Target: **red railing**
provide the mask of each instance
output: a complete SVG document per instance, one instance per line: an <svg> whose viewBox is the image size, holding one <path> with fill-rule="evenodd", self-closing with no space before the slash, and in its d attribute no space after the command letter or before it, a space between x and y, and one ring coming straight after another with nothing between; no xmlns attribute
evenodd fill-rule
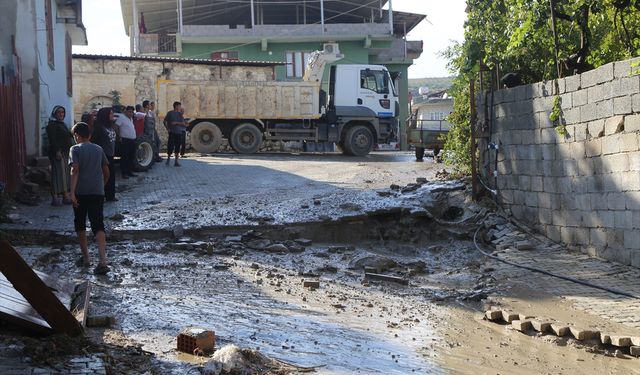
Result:
<svg viewBox="0 0 640 375"><path fill-rule="evenodd" d="M20 186L20 180L26 166L26 154L23 111L22 110L22 96L20 72L20 59L17 55L14 48L14 69L13 73L9 73L9 69L3 66L0 69L1 76L0 85L0 182L6 184L5 190L11 192L16 191Z"/></svg>

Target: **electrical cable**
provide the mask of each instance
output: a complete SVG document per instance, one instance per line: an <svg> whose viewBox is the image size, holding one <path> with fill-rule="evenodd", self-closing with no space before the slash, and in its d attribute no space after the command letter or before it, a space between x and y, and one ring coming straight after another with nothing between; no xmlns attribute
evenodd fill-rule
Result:
<svg viewBox="0 0 640 375"><path fill-rule="evenodd" d="M473 237L474 245L478 251L487 257L512 266L528 270L532 272L538 273L557 278L574 283L614 294L636 299L640 299L640 296L614 289L602 286L585 281L565 276L560 275L533 267L518 264L488 253L482 250L477 243L477 235L482 227L480 225L475 232Z"/></svg>

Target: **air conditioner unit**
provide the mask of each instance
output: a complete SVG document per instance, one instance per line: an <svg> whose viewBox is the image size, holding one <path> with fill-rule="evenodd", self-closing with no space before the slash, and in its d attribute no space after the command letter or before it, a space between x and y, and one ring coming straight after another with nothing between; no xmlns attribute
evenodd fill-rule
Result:
<svg viewBox="0 0 640 375"><path fill-rule="evenodd" d="M336 54L340 54L339 45L338 43L326 43L323 45L323 49L325 53Z"/></svg>

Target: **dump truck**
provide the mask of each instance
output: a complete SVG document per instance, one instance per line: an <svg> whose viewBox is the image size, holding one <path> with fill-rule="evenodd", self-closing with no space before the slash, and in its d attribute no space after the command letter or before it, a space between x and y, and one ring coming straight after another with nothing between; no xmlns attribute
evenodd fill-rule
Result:
<svg viewBox="0 0 640 375"><path fill-rule="evenodd" d="M326 43L321 51L313 52L301 81L242 81L221 79L217 81L187 81L169 80L159 81L157 86L159 110L170 110L174 101L180 101L186 109L190 120L188 126L192 146L197 152L210 153L218 151L225 138L233 150L244 155L258 152L264 141L303 141L314 149L321 149L323 145L336 143L345 155L362 156L368 154L375 145L395 141L398 133L399 100L390 72L383 66L350 64L330 65L343 58L337 43ZM330 66L328 83L323 87L323 76L326 66Z"/></svg>

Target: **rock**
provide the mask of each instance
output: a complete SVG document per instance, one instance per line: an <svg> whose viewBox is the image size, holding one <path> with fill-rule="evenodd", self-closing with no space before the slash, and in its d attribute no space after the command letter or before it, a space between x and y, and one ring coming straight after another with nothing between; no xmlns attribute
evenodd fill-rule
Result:
<svg viewBox="0 0 640 375"><path fill-rule="evenodd" d="M391 184L389 188L392 190L396 190L395 191L402 189L401 188L400 186L396 184Z"/></svg>
<svg viewBox="0 0 640 375"><path fill-rule="evenodd" d="M485 316L487 320L494 321L501 319L502 319L502 311L500 310L488 310L485 312Z"/></svg>
<svg viewBox="0 0 640 375"><path fill-rule="evenodd" d="M257 250L263 250L272 244L272 241L271 241L267 239L261 239L259 240L253 240L246 243L246 246L252 249Z"/></svg>
<svg viewBox="0 0 640 375"><path fill-rule="evenodd" d="M260 268L260 266L256 263L252 263L250 266L251 269L255 269L256 270Z"/></svg>
<svg viewBox="0 0 640 375"><path fill-rule="evenodd" d="M586 330L578 328L571 326L573 327L569 327L571 333L576 339L581 341L585 340L589 340L596 339L600 342L600 332L598 331Z"/></svg>
<svg viewBox="0 0 640 375"><path fill-rule="evenodd" d="M416 183L420 184L424 184L428 183L428 182L427 178L422 177L418 177L417 179L416 177Z"/></svg>
<svg viewBox="0 0 640 375"><path fill-rule="evenodd" d="M172 231L174 238L179 238L184 236L184 227L181 225L179 224L172 227Z"/></svg>
<svg viewBox="0 0 640 375"><path fill-rule="evenodd" d="M307 288L311 288L318 289L320 286L320 282L318 281L307 280L303 280L303 287Z"/></svg>
<svg viewBox="0 0 640 375"><path fill-rule="evenodd" d="M232 373L246 373L250 372L248 367L249 365L246 361L241 349L235 345L227 345L215 352L212 357L205 366L203 372L206 375L216 375Z"/></svg>
<svg viewBox="0 0 640 375"><path fill-rule="evenodd" d="M278 244L273 244L266 247L263 250L267 252L278 253L285 253L289 252L289 249L283 244L276 243Z"/></svg>
<svg viewBox="0 0 640 375"><path fill-rule="evenodd" d="M316 200L313 201L313 204L317 206L321 205L321 201L316 199Z"/></svg>
<svg viewBox="0 0 640 375"><path fill-rule="evenodd" d="M534 248L534 246L528 241L518 241L517 243L516 241L515 247L519 250L529 250Z"/></svg>
<svg viewBox="0 0 640 375"><path fill-rule="evenodd" d="M308 247L306 246L311 246L313 242L312 241L312 240L302 238L298 238L298 239L293 240L300 245L303 246Z"/></svg>
<svg viewBox="0 0 640 375"><path fill-rule="evenodd" d="M392 193L388 191L384 191L380 190L382 191L377 191L377 194L382 197L388 197L392 195Z"/></svg>
<svg viewBox="0 0 640 375"><path fill-rule="evenodd" d="M355 250L355 247L353 246L331 246L326 250L330 253L338 253L351 252Z"/></svg>
<svg viewBox="0 0 640 375"><path fill-rule="evenodd" d="M365 267L369 267L377 272L383 272L396 267L398 265L397 262L389 258L382 256L374 255L366 256L355 259L350 262L348 267L351 269L364 269Z"/></svg>
<svg viewBox="0 0 640 375"><path fill-rule="evenodd" d="M360 205L355 203L343 203L339 205L339 209L340 208L347 211L360 211L364 208Z"/></svg>
<svg viewBox="0 0 640 375"><path fill-rule="evenodd" d="M120 213L117 213L110 217L110 219L116 221L120 221L124 220L125 216L124 215Z"/></svg>

